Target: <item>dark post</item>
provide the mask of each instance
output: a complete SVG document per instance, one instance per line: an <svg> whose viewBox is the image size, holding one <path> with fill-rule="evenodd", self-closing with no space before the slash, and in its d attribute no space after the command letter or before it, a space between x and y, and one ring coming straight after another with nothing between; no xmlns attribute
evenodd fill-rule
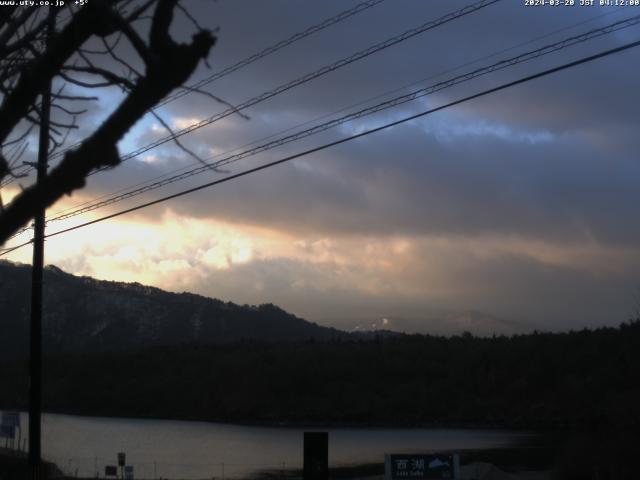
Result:
<svg viewBox="0 0 640 480"><path fill-rule="evenodd" d="M120 466L121 474L121 478L123 479L125 478L125 474L126 456L125 452L120 452L117 454L118 458L118 465Z"/></svg>
<svg viewBox="0 0 640 480"><path fill-rule="evenodd" d="M30 371L29 410L29 451L28 456L30 476L31 480L41 480L41 421L42 399L42 294L44 251L45 210L41 209L34 218L34 229L32 279L30 333L30 358L29 367ZM47 166L49 143L49 126L51 95L51 84L50 80L41 95L41 119L39 135L39 146L37 166L37 182L41 182L47 174ZM55 27L55 12L54 7L50 7L48 12L47 45Z"/></svg>
<svg viewBox="0 0 640 480"><path fill-rule="evenodd" d="M328 432L304 432L304 445L303 449L304 463L303 470L304 480L328 480L329 475L328 460Z"/></svg>

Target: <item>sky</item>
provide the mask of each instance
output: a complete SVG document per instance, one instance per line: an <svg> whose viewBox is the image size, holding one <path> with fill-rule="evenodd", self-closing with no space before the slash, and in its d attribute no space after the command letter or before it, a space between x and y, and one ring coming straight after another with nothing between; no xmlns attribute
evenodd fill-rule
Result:
<svg viewBox="0 0 640 480"><path fill-rule="evenodd" d="M455 333L464 329L481 334L576 329L619 324L635 315L640 299L640 226L635 209L640 205L639 72L640 49L634 49L452 107L266 170L48 240L45 260L73 274L152 285L172 291L188 291L242 304L273 303L307 320L348 330L386 328L410 332ZM243 110L248 118L235 114L182 137L181 142L204 158L216 158L269 136L278 137L400 95L640 13L640 7L528 6L521 0L504 0L421 34ZM234 106L368 47L473 3L469 0L386 0L206 86L205 90ZM640 26L633 26L378 113L145 194L47 227L52 232L358 133L573 60L640 39ZM217 30L218 43L190 81L197 81L356 5L357 1L302 2L293 0L188 0L183 3L202 26ZM86 187L50 208L48 215L180 169L200 164L173 144L163 144L107 172L91 176ZM207 96L192 93L157 109L163 119L177 130L213 115L227 107ZM159 121L149 114L118 144L122 155L166 135ZM123 96L116 89L103 91L82 120L78 138L92 130ZM179 14L172 29L176 38L188 39L196 27ZM28 263L32 252L24 247L5 258ZM9 187L2 192L5 201L18 191Z"/></svg>

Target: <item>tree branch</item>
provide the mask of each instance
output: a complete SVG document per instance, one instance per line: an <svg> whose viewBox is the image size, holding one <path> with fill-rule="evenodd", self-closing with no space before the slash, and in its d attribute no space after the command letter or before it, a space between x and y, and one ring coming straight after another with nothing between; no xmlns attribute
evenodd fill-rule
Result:
<svg viewBox="0 0 640 480"><path fill-rule="evenodd" d="M4 141L11 131L26 114L48 81L56 75L67 60L73 53L99 29L105 17L105 12L110 12L111 8L106 0L92 0L72 18L63 31L52 38L50 47L24 68L17 83L9 95L5 97L0 108L0 144Z"/></svg>
<svg viewBox="0 0 640 480"><path fill-rule="evenodd" d="M150 46L145 75L139 78L127 96L96 131L75 150L68 151L62 160L44 180L26 189L8 205L0 216L0 244L30 220L39 209L48 207L63 196L83 187L87 175L92 171L100 168L117 166L121 161L116 144L136 122L173 90L186 82L201 60L206 58L216 39L211 32L203 30L194 35L190 44L178 44L168 35L176 0L158 0L150 35ZM46 52L43 56L55 62L58 72L68 57L62 58L71 48L67 43L79 46L66 36L64 41L59 39L53 49L60 53L61 58L52 58L52 52ZM76 23L71 30L86 37L91 29ZM0 110L0 137L10 123L4 120L1 113L5 108L5 103ZM23 82L22 89L25 84L32 85L38 81L32 78ZM39 66L40 70L51 73L52 67ZM21 107L24 113L28 107Z"/></svg>

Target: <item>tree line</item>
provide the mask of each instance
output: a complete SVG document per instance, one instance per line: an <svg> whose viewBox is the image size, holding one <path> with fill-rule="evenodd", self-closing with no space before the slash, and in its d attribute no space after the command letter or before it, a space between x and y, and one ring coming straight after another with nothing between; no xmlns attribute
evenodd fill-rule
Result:
<svg viewBox="0 0 640 480"><path fill-rule="evenodd" d="M481 338L466 334L446 338L426 335L377 336L371 341L346 340L266 343L244 342L229 344L188 344L152 348L130 353L66 354L47 356L45 363L44 405L47 411L94 415L166 418L265 424L379 425L420 425L637 430L640 423L640 321L632 321L615 328ZM1 363L0 408L26 408L28 382L26 361L16 360Z"/></svg>

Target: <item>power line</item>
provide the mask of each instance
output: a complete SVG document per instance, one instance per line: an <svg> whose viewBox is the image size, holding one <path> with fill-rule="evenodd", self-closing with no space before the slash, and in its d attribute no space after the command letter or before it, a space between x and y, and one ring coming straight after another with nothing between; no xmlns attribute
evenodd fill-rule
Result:
<svg viewBox="0 0 640 480"><path fill-rule="evenodd" d="M31 244L33 243L33 239L23 243L12 247L4 249L0 249L0 256L3 256L8 254L18 249Z"/></svg>
<svg viewBox="0 0 640 480"><path fill-rule="evenodd" d="M155 182L128 191L111 197L53 217L49 221L64 220L147 192L208 171L213 167L221 167L248 157L330 129L347 122L351 121L410 102L423 97L488 74L553 53L560 50L640 23L640 14L560 41L472 71L415 91L394 98L295 133L229 156L219 160Z"/></svg>
<svg viewBox="0 0 640 480"><path fill-rule="evenodd" d="M251 64L311 35L347 19L372 7L386 0L368 0L348 9L343 11L316 24L309 27L302 31L295 34L241 60L201 80L190 86L182 87L185 89L168 96L159 103L155 108L160 107L177 99L194 92L196 90ZM69 150L77 147L82 144L82 140L53 154L52 158L59 157Z"/></svg>
<svg viewBox="0 0 640 480"><path fill-rule="evenodd" d="M199 129L247 108L254 106L275 96L362 59L421 34L498 2L502 0L480 0L458 10L448 13L437 19L425 23L353 54L270 90L210 117L141 147L122 156L120 161L123 162L140 155L156 147ZM82 143L82 141L56 153L52 158L58 156ZM91 172L88 176L111 169L104 167Z"/></svg>
<svg viewBox="0 0 640 480"><path fill-rule="evenodd" d="M9 176L8 178L4 178L0 183L0 188L5 187L12 183L19 178L21 178L29 174L30 171L36 169L30 164L28 165L22 165L19 170L14 171L14 176ZM56 16L56 29L60 30L63 23L72 18L76 14L73 11L64 17L60 16ZM44 30L31 40L34 42L43 40L42 36L46 34ZM28 64L35 59L33 58L22 61L23 66ZM64 149L65 150L75 147L82 142L78 143ZM67 4L65 8L73 9L72 5ZM50 159L56 155L54 154L49 156ZM36 11L36 17L38 14Z"/></svg>
<svg viewBox="0 0 640 480"><path fill-rule="evenodd" d="M301 32L295 34L290 37L264 49L260 52L254 54L236 63L201 80L181 91L168 96L156 106L162 106L191 93L194 89L198 89L215 81L264 57L274 53L283 48L310 35L348 18L374 6L385 0L370 0L359 4L352 8L344 11L318 24L312 26Z"/></svg>
<svg viewBox="0 0 640 480"><path fill-rule="evenodd" d="M165 143L192 132L273 97L343 67L430 30L477 11L502 0L481 0L432 21L430 21L353 54L305 75L252 98L201 121L195 123L178 131L128 153L121 157L121 162L126 161ZM89 173L92 175L110 168L101 168Z"/></svg>
<svg viewBox="0 0 640 480"><path fill-rule="evenodd" d="M640 46L640 40L630 43L595 54L512 81L454 101L374 128L285 157L217 180L148 202L68 228L46 235L46 239L94 224L145 208L229 181L314 153L399 125L454 106L494 93L540 78L618 53ZM0 255L5 255L6 251Z"/></svg>
<svg viewBox="0 0 640 480"><path fill-rule="evenodd" d="M427 22L351 55L280 86L272 90L264 92L258 96L244 102L240 105L233 107L202 121L191 125L173 134L139 148L121 157L121 162L128 160L167 142L217 121L241 110L257 104L295 87L343 67L385 49L414 37L429 30L433 29L498 2L502 0L481 0L444 15L437 19ZM91 172L88 176L108 169L102 168Z"/></svg>
<svg viewBox="0 0 640 480"><path fill-rule="evenodd" d="M312 123L338 114L347 110L404 90L421 83L461 69L479 62L533 43L551 36L592 22L598 19L618 13L629 7L623 7L619 10L606 12L577 23L552 31L532 39L484 56L445 70L441 72L383 93L332 112L301 123L283 130L279 132L262 137L210 158L212 160L217 157L223 156L266 140L271 139L283 134ZM194 163L175 169L147 180L117 190L57 211L52 215L54 220L57 216L72 210L77 210L87 205L94 204L101 200L140 186L144 186L154 181L166 178L174 174L198 167L200 163ZM622 22L631 20L627 19Z"/></svg>

